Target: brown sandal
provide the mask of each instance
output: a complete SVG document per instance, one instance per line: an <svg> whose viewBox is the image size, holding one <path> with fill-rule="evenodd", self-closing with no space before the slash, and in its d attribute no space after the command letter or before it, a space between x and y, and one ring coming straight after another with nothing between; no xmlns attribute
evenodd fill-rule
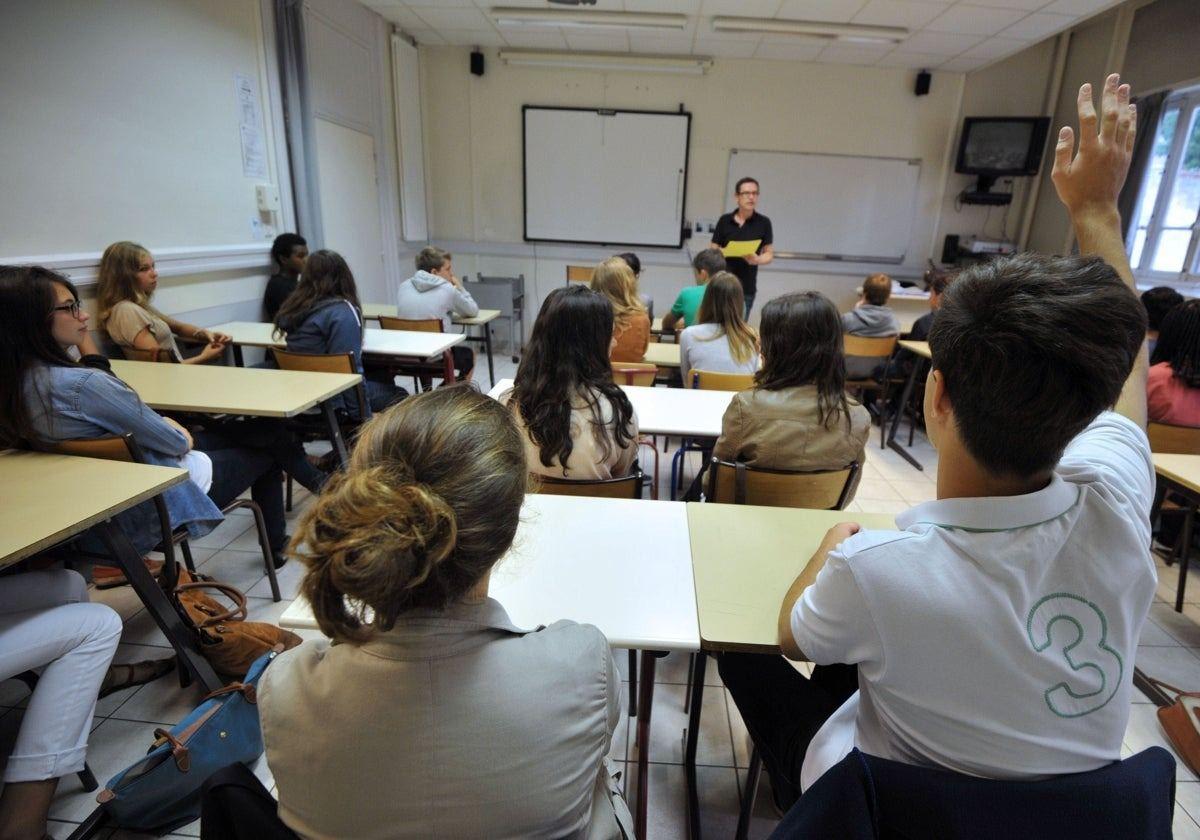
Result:
<svg viewBox="0 0 1200 840"><path fill-rule="evenodd" d="M98 700L118 691L146 684L155 680L173 671L175 667L175 658L164 658L155 660L147 660L134 663L111 664L105 679L105 683L120 669L126 669L125 678L110 685L102 684Z"/></svg>

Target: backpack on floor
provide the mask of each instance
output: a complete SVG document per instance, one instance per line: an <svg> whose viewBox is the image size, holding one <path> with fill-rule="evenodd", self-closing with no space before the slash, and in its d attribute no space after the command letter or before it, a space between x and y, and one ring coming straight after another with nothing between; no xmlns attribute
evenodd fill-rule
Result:
<svg viewBox="0 0 1200 840"><path fill-rule="evenodd" d="M214 772L233 763L252 764L262 755L264 749L256 701L256 685L264 670L282 650L281 645L254 661L242 682L231 683L209 694L199 706L170 730L154 729L156 739L146 756L113 777L96 797L107 817L107 823L121 828L161 833L199 819L201 785Z"/></svg>

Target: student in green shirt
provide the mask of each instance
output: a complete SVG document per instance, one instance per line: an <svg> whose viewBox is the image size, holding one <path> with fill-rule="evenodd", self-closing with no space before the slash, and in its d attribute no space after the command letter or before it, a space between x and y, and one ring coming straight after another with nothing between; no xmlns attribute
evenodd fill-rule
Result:
<svg viewBox="0 0 1200 840"><path fill-rule="evenodd" d="M696 285L682 290L679 294L671 309L663 318L662 328L663 332L673 331L681 318L685 326L693 326L697 321L697 314L704 296L708 281L717 273L726 270L725 258L718 249L706 249L696 254L692 262L695 275Z"/></svg>

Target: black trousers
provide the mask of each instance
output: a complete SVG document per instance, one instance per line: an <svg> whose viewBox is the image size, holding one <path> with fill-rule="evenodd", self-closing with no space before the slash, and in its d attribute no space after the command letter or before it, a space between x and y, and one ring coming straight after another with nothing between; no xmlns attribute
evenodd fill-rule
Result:
<svg viewBox="0 0 1200 840"><path fill-rule="evenodd" d="M718 669L722 679L732 696L770 776L777 803L786 810L799 798L801 770L809 744L822 725L858 688L857 667L852 665L815 666L811 678L804 678L782 656L738 653L723 653L718 658Z"/></svg>
<svg viewBox="0 0 1200 840"><path fill-rule="evenodd" d="M300 840L277 816L277 803L254 774L243 764L233 764L214 773L203 785L201 800L201 840Z"/></svg>

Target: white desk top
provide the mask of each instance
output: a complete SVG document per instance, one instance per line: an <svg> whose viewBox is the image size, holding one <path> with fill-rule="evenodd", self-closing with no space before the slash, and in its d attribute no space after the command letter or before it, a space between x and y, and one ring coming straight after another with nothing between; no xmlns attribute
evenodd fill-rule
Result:
<svg viewBox="0 0 1200 840"><path fill-rule="evenodd" d="M460 325L481 325L486 324L500 316L502 311L493 309L480 309L477 315L468 317L456 315L451 316L452 323ZM364 319L376 320L381 316L398 317L397 307L393 305L383 304L364 303L362 306Z"/></svg>
<svg viewBox="0 0 1200 840"><path fill-rule="evenodd" d="M531 627L564 618L597 626L614 647L663 650L698 650L699 628L692 572L686 508L684 503L543 495L528 495L513 549L493 569L490 594L504 606L517 627ZM312 630L316 625L307 602L298 598L280 617L280 626Z"/></svg>
<svg viewBox="0 0 1200 840"><path fill-rule="evenodd" d="M360 374L318 373L232 367L220 365L189 365L119 360L111 360L113 372L133 389L146 404L157 410L270 417L292 417L357 384L361 379Z"/></svg>
<svg viewBox="0 0 1200 840"><path fill-rule="evenodd" d="M381 330L368 328L364 332L363 354L425 358L438 356L451 347L464 341L465 337L462 333L443 333ZM274 324L258 322L229 322L209 328L213 331L229 334L235 344L262 347L285 347L285 339L274 337Z"/></svg>
<svg viewBox="0 0 1200 840"><path fill-rule="evenodd" d="M647 434L662 434L701 437L718 437L721 432L723 416L733 397L735 392L658 387L621 386L629 397L637 415L639 432ZM494 399L512 387L513 379L502 379L488 393Z"/></svg>
<svg viewBox="0 0 1200 840"><path fill-rule="evenodd" d="M1195 493L1200 493L1200 455L1169 454L1153 453L1152 458L1156 472L1190 490Z"/></svg>
<svg viewBox="0 0 1200 840"><path fill-rule="evenodd" d="M650 342L642 361L655 364L660 367L670 367L679 368L681 364L680 347L679 343L660 343Z"/></svg>
<svg viewBox="0 0 1200 840"><path fill-rule="evenodd" d="M0 452L0 487L5 488L4 503L0 505L0 568L10 565L70 537L188 478L184 469L52 454L8 450Z"/></svg>
<svg viewBox="0 0 1200 840"><path fill-rule="evenodd" d="M902 340L898 342L900 347L926 359L931 359L931 350L928 342L924 341L918 341Z"/></svg>

